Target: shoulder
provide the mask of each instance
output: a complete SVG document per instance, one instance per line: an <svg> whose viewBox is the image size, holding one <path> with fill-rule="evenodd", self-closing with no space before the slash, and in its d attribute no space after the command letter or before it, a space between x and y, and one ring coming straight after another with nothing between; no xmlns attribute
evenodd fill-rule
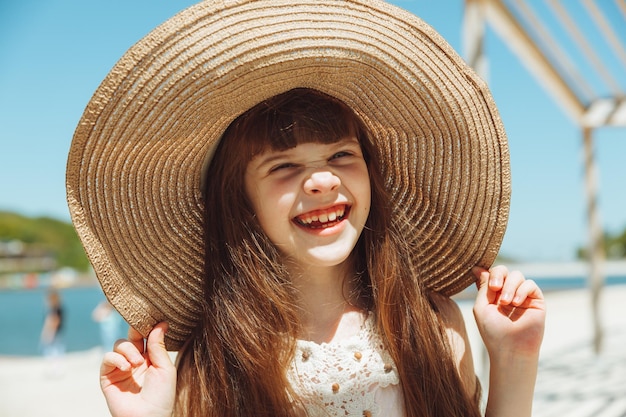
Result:
<svg viewBox="0 0 626 417"><path fill-rule="evenodd" d="M465 322L461 311L457 303L449 297L442 295L438 293L432 292L429 297L435 311L442 321L446 328L455 328L462 329L463 333L465 333Z"/></svg>

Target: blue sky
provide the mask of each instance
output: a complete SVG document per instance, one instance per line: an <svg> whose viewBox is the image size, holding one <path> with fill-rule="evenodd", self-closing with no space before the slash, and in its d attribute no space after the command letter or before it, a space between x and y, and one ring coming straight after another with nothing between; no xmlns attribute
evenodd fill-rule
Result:
<svg viewBox="0 0 626 417"><path fill-rule="evenodd" d="M65 198L64 176L66 157L74 129L86 104L101 81L121 55L134 43L158 24L179 10L196 2L187 0L111 0L104 2L70 0L20 1L0 0L0 210L13 210L28 215L46 215L69 221ZM581 134L578 128L524 68L498 37L487 31L486 45L489 62L489 83L508 133L511 156L513 191L510 220L501 253L523 261L566 261L574 258L576 248L585 244L587 237L581 141ZM603 227L613 233L626 228L626 129L604 128L595 132L600 189L599 206ZM414 12L437 29L457 51L461 51L462 0L394 0L395 4Z"/></svg>

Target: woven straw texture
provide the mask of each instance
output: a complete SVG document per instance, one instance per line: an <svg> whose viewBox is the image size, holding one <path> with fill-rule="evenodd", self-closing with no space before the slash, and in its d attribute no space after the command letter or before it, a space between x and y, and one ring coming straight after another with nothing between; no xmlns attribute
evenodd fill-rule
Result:
<svg viewBox="0 0 626 417"><path fill-rule="evenodd" d="M201 175L220 136L233 119L262 100L296 87L314 88L342 100L362 118L382 151L384 174L396 208L408 215L413 225L404 233L416 242L416 257L427 286L448 295L457 293L475 281L469 270L475 265L487 267L494 261L506 228L510 195L508 148L504 130L487 87L435 31L412 14L377 0L280 0L236 1L202 2L174 16L133 46L110 71L88 104L76 130L70 150L67 169L67 198L73 221L107 297L133 327L146 335L156 322L167 320L170 326L166 342L168 349L178 349L196 323L202 291L203 257Z"/></svg>

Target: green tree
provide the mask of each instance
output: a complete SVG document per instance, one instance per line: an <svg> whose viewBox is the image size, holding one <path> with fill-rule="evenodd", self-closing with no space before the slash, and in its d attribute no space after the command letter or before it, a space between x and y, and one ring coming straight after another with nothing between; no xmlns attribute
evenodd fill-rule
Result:
<svg viewBox="0 0 626 417"><path fill-rule="evenodd" d="M23 242L26 252L41 255L48 255L54 258L58 267L71 267L80 271L86 271L89 267L89 262L78 237L71 223L47 217L28 217L12 212L0 211L0 241L6 242L15 240Z"/></svg>
<svg viewBox="0 0 626 417"><path fill-rule="evenodd" d="M605 238L605 247L608 258L613 259L619 259L626 258L626 229L619 234L613 235L607 235Z"/></svg>
<svg viewBox="0 0 626 417"><path fill-rule="evenodd" d="M603 245L605 253L607 259L622 259L626 258L626 228L620 233L613 234L608 232L604 232L603 241ZM588 254L587 247L582 247L577 250L577 257L580 259L588 259L587 252Z"/></svg>

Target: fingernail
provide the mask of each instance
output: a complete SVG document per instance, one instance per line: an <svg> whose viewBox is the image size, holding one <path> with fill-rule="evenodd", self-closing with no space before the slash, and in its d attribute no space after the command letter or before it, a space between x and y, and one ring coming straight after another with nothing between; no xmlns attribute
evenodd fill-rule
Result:
<svg viewBox="0 0 626 417"><path fill-rule="evenodd" d="M512 298L512 295L509 293L503 293L501 296L501 301L506 301L504 302L510 303Z"/></svg>

